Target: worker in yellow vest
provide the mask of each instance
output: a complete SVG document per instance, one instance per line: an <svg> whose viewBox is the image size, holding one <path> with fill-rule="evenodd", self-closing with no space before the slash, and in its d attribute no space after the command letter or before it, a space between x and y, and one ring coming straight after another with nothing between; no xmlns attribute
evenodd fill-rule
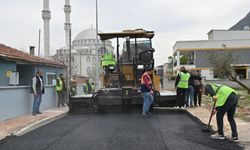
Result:
<svg viewBox="0 0 250 150"><path fill-rule="evenodd" d="M236 123L234 117L236 109L238 103L238 99L237 92L233 89L227 86L216 84L206 84L203 88L202 93L211 96L213 100L215 103L215 108L212 113L211 115L217 114L216 115L217 125L218 129L218 133L211 135L211 138L216 139L225 139L224 133L223 130L223 118L226 112L227 114L228 120L230 124L232 132L232 136L231 139L232 141L237 142L239 141L238 136Z"/></svg>
<svg viewBox="0 0 250 150"><path fill-rule="evenodd" d="M180 68L180 72L177 77L176 80L175 84L177 96L177 105L180 107L178 108L183 108L185 107L185 103L186 93L187 93L186 91L188 90L190 75L187 71L184 66Z"/></svg>
<svg viewBox="0 0 250 150"><path fill-rule="evenodd" d="M63 75L61 74L60 73L60 77L56 79L56 91L58 96L58 100L57 105L59 108L62 104L63 107L65 107L64 100L64 92L63 94L64 90L64 87L62 77L63 79Z"/></svg>
<svg viewBox="0 0 250 150"><path fill-rule="evenodd" d="M83 85L83 91L84 95L91 94L93 93L93 86L89 81L89 79L86 79Z"/></svg>

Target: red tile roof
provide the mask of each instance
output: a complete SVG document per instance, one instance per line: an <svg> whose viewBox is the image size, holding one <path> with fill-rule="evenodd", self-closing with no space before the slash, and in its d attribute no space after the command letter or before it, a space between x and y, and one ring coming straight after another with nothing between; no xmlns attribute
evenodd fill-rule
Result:
<svg viewBox="0 0 250 150"><path fill-rule="evenodd" d="M54 61L47 59L36 56L34 56L19 50L13 48L5 45L4 44L0 44L0 57L18 61L26 61L31 63L47 65L52 66L59 66L64 67L65 65L61 63L58 63Z"/></svg>

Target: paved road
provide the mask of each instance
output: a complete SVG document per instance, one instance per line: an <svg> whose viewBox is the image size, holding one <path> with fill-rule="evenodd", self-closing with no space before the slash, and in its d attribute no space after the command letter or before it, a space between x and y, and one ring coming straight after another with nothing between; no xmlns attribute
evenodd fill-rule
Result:
<svg viewBox="0 0 250 150"><path fill-rule="evenodd" d="M143 117L138 113L115 113L95 114L73 115L69 115L61 119L40 128L20 137L12 138L0 142L0 149L3 150L216 150L241 150L241 147L227 140L221 141L216 141L209 138L209 133L201 133L201 125L200 125L183 112L169 111L165 112L156 112L152 117Z"/></svg>

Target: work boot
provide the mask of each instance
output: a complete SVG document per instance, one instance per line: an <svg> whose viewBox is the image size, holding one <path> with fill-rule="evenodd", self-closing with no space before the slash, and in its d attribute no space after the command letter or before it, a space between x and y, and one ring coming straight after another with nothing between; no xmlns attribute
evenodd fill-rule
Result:
<svg viewBox="0 0 250 150"><path fill-rule="evenodd" d="M223 135L221 135L217 133L212 135L209 137L213 139L217 139L221 140L225 139L225 136Z"/></svg>
<svg viewBox="0 0 250 150"><path fill-rule="evenodd" d="M231 137L233 138L229 139L230 141L235 142L239 142L239 141L238 137Z"/></svg>
<svg viewBox="0 0 250 150"><path fill-rule="evenodd" d="M146 113L142 113L142 116L144 117L148 117L151 116Z"/></svg>
<svg viewBox="0 0 250 150"><path fill-rule="evenodd" d="M150 112L145 113L148 115L152 115L152 113Z"/></svg>

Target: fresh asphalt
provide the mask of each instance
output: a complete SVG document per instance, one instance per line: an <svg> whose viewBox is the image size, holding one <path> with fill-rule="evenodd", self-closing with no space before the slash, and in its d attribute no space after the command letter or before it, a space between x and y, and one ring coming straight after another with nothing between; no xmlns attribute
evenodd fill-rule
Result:
<svg viewBox="0 0 250 150"><path fill-rule="evenodd" d="M201 132L202 125L198 123L195 119L190 116L184 111L179 111L169 110L165 111L156 112L150 117L142 117L139 112L115 113L92 113L77 115L69 115L37 129L23 136L10 138L0 141L0 150L224 150L241 150L242 148L237 144L233 143L228 140L214 140L209 138L210 133L205 133Z"/></svg>

